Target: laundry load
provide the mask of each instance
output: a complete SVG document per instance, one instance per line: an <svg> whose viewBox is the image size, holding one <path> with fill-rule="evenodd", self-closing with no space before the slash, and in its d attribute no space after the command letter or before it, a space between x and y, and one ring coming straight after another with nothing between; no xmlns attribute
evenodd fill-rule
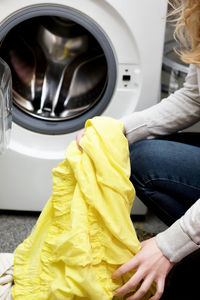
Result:
<svg viewBox="0 0 200 300"><path fill-rule="evenodd" d="M11 289L13 284L13 277L14 259L14 255L11 253L0 253L0 299L3 300L12 300L13 298L11 293Z"/></svg>
<svg viewBox="0 0 200 300"><path fill-rule="evenodd" d="M129 180L130 174L129 151L127 140L123 133L123 124L119 121L105 117L96 117L87 121L85 127L85 133L80 143L82 152L74 140L66 150L66 159L53 170L53 188L52 195L41 214L33 232L23 243L18 246L15 252L14 267L14 279L15 285L12 291L14 299L30 300L34 299L62 300L81 299L106 300L113 299L114 291L125 283L134 273L130 273L115 281L111 279L112 273L120 266L132 258L140 249L140 245L130 218L130 212L135 194L134 188ZM114 297L114 299L123 299L123 297ZM143 299L148 299L149 295Z"/></svg>

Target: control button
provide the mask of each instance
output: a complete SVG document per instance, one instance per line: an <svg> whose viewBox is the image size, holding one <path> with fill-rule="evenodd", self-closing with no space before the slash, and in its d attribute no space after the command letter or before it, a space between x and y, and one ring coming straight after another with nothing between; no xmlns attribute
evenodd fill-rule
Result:
<svg viewBox="0 0 200 300"><path fill-rule="evenodd" d="M130 81L131 80L131 76L129 75L123 75L122 79L124 80L122 81Z"/></svg>

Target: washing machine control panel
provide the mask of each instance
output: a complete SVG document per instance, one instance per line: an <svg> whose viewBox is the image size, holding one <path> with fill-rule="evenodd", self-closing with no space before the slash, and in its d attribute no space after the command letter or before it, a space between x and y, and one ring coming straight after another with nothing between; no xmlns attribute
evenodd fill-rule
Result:
<svg viewBox="0 0 200 300"><path fill-rule="evenodd" d="M136 89L139 87L140 81L140 75L141 73L140 68L138 65L134 64L121 64L119 65L118 76L118 87L122 89Z"/></svg>

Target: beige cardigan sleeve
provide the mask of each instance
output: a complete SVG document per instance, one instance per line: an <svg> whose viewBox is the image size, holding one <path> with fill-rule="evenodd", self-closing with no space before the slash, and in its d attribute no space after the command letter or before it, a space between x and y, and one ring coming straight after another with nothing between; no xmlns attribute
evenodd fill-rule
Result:
<svg viewBox="0 0 200 300"><path fill-rule="evenodd" d="M160 233L156 236L156 240L157 244L165 256L168 257L171 262L179 262L183 258L196 250L200 248L200 198L187 211L184 216L179 219L166 230Z"/></svg>
<svg viewBox="0 0 200 300"><path fill-rule="evenodd" d="M131 143L144 139L151 138L161 135L169 134L188 127L200 120L200 98L198 82L197 75L197 69L194 65L190 65L189 72L186 78L183 88L182 88L159 103L149 108L139 112L135 112L122 118L121 121L123 122L126 133L127 138L130 144Z"/></svg>

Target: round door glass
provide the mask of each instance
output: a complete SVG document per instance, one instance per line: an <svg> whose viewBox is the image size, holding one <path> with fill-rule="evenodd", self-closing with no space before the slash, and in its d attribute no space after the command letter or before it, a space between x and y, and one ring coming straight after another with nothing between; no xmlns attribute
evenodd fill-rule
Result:
<svg viewBox="0 0 200 300"><path fill-rule="evenodd" d="M23 22L11 30L4 40L1 49L3 56L9 64L11 68L13 79L13 95L15 105L27 113L37 118L50 121L60 121L70 119L79 116L95 105L102 96L107 86L107 64L105 56L102 49L96 39L82 26L68 19L53 16L51 17L39 17Z"/></svg>
<svg viewBox="0 0 200 300"><path fill-rule="evenodd" d="M4 153L8 146L10 138L10 134L12 121L12 97L11 92L12 94L11 79L11 73L9 68L7 64L0 58L0 154Z"/></svg>

